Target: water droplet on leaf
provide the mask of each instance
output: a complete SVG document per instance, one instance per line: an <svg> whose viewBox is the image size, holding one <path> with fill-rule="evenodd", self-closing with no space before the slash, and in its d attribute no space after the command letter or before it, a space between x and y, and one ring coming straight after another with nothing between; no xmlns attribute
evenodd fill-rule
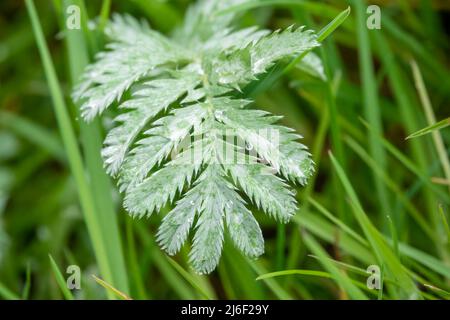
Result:
<svg viewBox="0 0 450 320"><path fill-rule="evenodd" d="M214 113L214 115L217 120L221 120L223 116L223 111L221 110L216 110Z"/></svg>

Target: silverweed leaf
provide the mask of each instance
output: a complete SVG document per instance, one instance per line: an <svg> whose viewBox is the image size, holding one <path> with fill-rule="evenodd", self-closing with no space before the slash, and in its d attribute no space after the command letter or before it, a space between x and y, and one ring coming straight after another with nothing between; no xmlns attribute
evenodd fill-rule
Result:
<svg viewBox="0 0 450 320"><path fill-rule="evenodd" d="M281 223L287 223L299 208L289 183L304 185L313 172L313 163L306 147L299 142L301 137L288 128L277 124L280 118L263 111L248 108L249 100L237 97L242 88L270 69L276 62L308 52L319 45L314 33L301 27L271 32L253 27L240 30L232 29L233 14L214 16L215 13L241 0L202 0L190 8L184 24L170 39L130 16L115 15L105 31L110 41L105 51L97 55L96 61L86 69L81 82L74 91L73 99L80 102L83 118L88 121L105 111L112 103L118 103L119 114L115 119L116 126L107 134L102 154L107 172L118 180L120 190L124 193L124 206L131 215L137 217L149 216L169 203L174 203L174 208L164 217L157 234L158 243L170 255L176 254L187 240L191 229L195 229L190 257L191 264L198 273L208 274L215 269L220 259L226 229L235 245L247 256L255 258L264 253L264 242L261 230L247 204L251 203ZM320 59L314 55L314 66L321 69ZM231 149L231 161L226 155Z"/></svg>

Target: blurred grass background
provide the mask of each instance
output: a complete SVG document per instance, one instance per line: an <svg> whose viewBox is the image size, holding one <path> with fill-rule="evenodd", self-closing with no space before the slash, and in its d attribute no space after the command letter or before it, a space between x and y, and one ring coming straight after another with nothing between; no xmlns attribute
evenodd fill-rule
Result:
<svg viewBox="0 0 450 320"><path fill-rule="evenodd" d="M91 275L97 276L133 299L184 299L207 298L245 299L450 299L450 236L448 211L450 203L449 128L405 141L408 135L450 115L449 25L450 6L448 1L416 0L369 1L382 7L382 30L367 30L367 3L361 0L311 1L251 1L251 5L232 8L245 14L239 20L240 26L255 25L275 29L297 24L319 31L349 6L352 13L316 52L323 59L325 80L294 68L275 83L253 92L257 107L285 116L284 123L303 134L316 162L316 174L307 187L297 190L301 208L292 222L285 226L277 224L255 210L266 240L266 253L257 261L246 260L227 240L219 268L209 276L197 276L187 266L188 247L171 260L155 245L154 236L161 214L145 220L132 220L122 209L120 196L103 172L98 152L106 128L110 128L113 111L100 122L88 125L79 120L77 109L70 100L71 89L85 66L105 44L101 30L111 12L127 13L147 19L153 28L169 35L181 22L190 1L133 0L129 1L35 0L35 26L42 27L50 55L41 59L44 43L41 38L39 53L25 2L8 0L0 4L0 298L45 299L77 298L98 299L116 296L111 288L106 290ZM78 32L65 32L65 10L71 3L82 6L83 29ZM83 272L82 290L68 291L65 287L66 267L75 263ZM382 270L383 290L369 290L366 285L368 265L377 265ZM99 29L91 29L89 19L96 19Z"/></svg>

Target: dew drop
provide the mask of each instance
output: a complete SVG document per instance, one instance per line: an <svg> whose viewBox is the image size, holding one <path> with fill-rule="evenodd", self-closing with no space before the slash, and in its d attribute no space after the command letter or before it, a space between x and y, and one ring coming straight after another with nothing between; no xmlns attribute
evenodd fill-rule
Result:
<svg viewBox="0 0 450 320"><path fill-rule="evenodd" d="M192 206L196 204L195 203L192 199L190 202L190 206L191 204Z"/></svg>
<svg viewBox="0 0 450 320"><path fill-rule="evenodd" d="M247 149L245 150L249 150L249 151L253 149L253 145L249 143L246 142L245 148Z"/></svg>
<svg viewBox="0 0 450 320"><path fill-rule="evenodd" d="M221 110L216 110L214 113L214 115L217 120L221 120L223 116L223 111Z"/></svg>

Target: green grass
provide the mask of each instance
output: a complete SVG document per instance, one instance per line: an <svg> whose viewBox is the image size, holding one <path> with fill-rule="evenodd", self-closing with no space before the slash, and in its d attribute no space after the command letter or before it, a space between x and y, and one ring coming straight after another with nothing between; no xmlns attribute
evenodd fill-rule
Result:
<svg viewBox="0 0 450 320"><path fill-rule="evenodd" d="M369 31L366 25L366 9L367 5L365 0L357 0L351 2L355 7L357 39L359 62L360 78L362 82L362 97L364 116L367 120L373 129L369 134L369 148L371 156L380 166L383 171L386 171L386 159L385 150L382 148L379 136L383 130L381 115L382 110L380 106L378 92L377 83L374 70ZM390 209L390 201L386 190L382 182L377 175L373 176L378 201L384 214L388 214Z"/></svg>
<svg viewBox="0 0 450 320"><path fill-rule="evenodd" d="M57 77L51 57L44 38L37 13L34 4L32 0L28 0L26 3L32 26L35 35L51 94L56 117L59 125L60 133L62 137L70 167L78 187L78 191L86 222L101 271L105 278L115 284L114 277L123 277L124 273L118 273L123 270L118 269L115 273L113 269L120 268L120 260L118 265L114 258L120 259L120 243L116 241L119 246L114 246L112 250L108 250L108 246L115 244L107 241L106 235L115 231L108 228L108 224L104 223L114 221L114 216L105 217L99 216L104 208L96 207L95 201L101 201L95 197L92 191L96 186L90 186L86 178L84 166L73 128L67 108ZM95 176L90 177L94 183L98 183L101 178L101 165L97 147L91 152L96 152L96 160L88 159L87 162L91 163L97 160L97 164L90 165ZM98 191L100 198L106 192L110 192L109 189L99 187ZM86 136L86 140L91 141L95 141L92 136ZM112 201L104 205L112 208ZM125 282L121 286L126 285Z"/></svg>
<svg viewBox="0 0 450 320"><path fill-rule="evenodd" d="M437 130L440 130L450 125L450 118L448 118L432 124L420 130L413 133L406 138L407 139L416 138L424 135L429 134Z"/></svg>
<svg viewBox="0 0 450 320"><path fill-rule="evenodd" d="M416 62L412 60L411 64L416 87L427 119L428 125L432 127L431 132L436 151L438 155L444 173L444 177L450 182L450 163L447 151L441 133L435 130L443 128L442 123L436 125L436 120L432 105L427 91L424 82L421 72ZM450 185L449 190L450 192Z"/></svg>
<svg viewBox="0 0 450 320"><path fill-rule="evenodd" d="M316 165L316 172L306 187L297 187L300 210L288 225L280 226L255 210L266 240L264 255L257 261L245 259L226 238L219 268L209 276L197 276L188 266L188 245L176 257L168 257L156 244L154 235L161 218L171 209L169 205L151 219L137 220L130 218L122 208L120 195L104 171L100 151L104 135L116 113L109 109L103 122L84 123L70 97L71 90L86 67L107 42L102 32L111 13L128 13L148 20L153 28L168 34L182 22L188 1L140 1L27 0L22 4L0 3L0 73L3 80L0 89L0 299L206 299L450 299L450 179L448 106L450 102L449 35L441 23L448 12L427 5L415 6L407 0L388 5L382 0L382 30L366 29L366 1L347 0L327 1L254 0L227 9L218 14L239 13L241 26L260 25L273 29L302 24L318 31L322 47L314 52L323 59L326 82L306 75L293 66L304 56L276 65L270 73L243 90L255 98L258 107L285 116L283 121L304 136L303 142L309 146ZM82 15L82 29L66 31L65 8L70 4L80 5ZM80 265L82 273L82 290L67 290L65 269L70 264ZM382 270L383 290L371 290L366 287L367 268L375 264ZM98 17L99 30L91 30L89 20Z"/></svg>
<svg viewBox="0 0 450 320"><path fill-rule="evenodd" d="M52 270L56 281L63 295L66 300L74 300L74 297L72 293L68 288L66 282L66 281L58 266L52 256L49 253L49 258Z"/></svg>
<svg viewBox="0 0 450 320"><path fill-rule="evenodd" d="M115 204L112 197L112 185L103 169L103 162L99 151L102 145L102 134L99 121L94 121L88 124L83 121L79 121L81 140L85 157L86 168L89 173L92 191L101 223L104 242L108 244L105 248L108 250L107 254L110 259L110 265L113 267L111 283L124 292L129 292L127 275L121 241L117 223ZM88 45L83 31L79 30L66 30L66 43L68 54L68 60L70 68L70 84L75 85L80 77L82 72L89 62ZM80 0L64 0L65 7L74 4L84 8L84 2ZM76 111L77 117L81 117L77 112L80 106L74 106ZM107 9L104 6L101 13L106 14ZM64 21L64 15L61 11L61 15ZM87 11L83 13L87 16Z"/></svg>

